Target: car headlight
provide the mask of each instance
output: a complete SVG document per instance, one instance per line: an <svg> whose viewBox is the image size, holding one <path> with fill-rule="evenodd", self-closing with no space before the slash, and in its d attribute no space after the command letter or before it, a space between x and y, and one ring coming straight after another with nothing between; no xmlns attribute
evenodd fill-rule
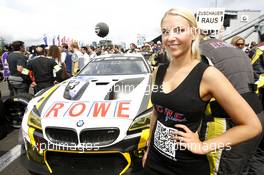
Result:
<svg viewBox="0 0 264 175"><path fill-rule="evenodd" d="M152 112L152 108L149 109L141 114L137 117L134 120L130 126L128 130L128 132L133 132L135 131L144 129L149 127L150 125L150 119Z"/></svg>
<svg viewBox="0 0 264 175"><path fill-rule="evenodd" d="M28 126L38 129L42 130L41 121L40 115L35 105L32 110L29 114L28 122Z"/></svg>

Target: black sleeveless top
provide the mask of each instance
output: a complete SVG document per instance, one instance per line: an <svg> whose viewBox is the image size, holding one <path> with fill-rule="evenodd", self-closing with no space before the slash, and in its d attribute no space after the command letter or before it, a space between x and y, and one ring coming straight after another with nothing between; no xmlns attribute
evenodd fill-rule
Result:
<svg viewBox="0 0 264 175"><path fill-rule="evenodd" d="M200 84L204 71L207 69L208 65L204 63L200 62L195 66L187 76L181 83L177 88L168 93L164 93L162 90L162 83L168 67L168 64L162 65L158 68L157 74L155 82L157 88L153 89L151 98L154 108L157 113L157 123L153 130L149 156L162 161L167 160L172 161L172 163L178 159L186 159L184 160L200 158L205 155L200 155L194 154L187 150L183 150L178 147L177 146L174 141L169 138L171 132L176 129L174 125L177 124L181 124L185 125L194 132L197 131L201 123L202 118L204 114L205 109L208 102L204 102L200 97Z"/></svg>

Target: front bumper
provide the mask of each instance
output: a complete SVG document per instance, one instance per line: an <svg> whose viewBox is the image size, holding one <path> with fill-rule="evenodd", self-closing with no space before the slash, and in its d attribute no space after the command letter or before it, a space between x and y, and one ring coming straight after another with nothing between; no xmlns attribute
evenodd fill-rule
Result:
<svg viewBox="0 0 264 175"><path fill-rule="evenodd" d="M24 139L25 144L24 151L22 151L21 162L24 167L30 171L40 174L74 174L109 175L113 174L114 175L122 174L129 175L138 175L142 173L141 158L144 152L144 146L142 146L142 134L137 137L132 137L124 140L112 146L97 150L66 150L60 147L56 147L56 149L44 149L39 145L47 144L46 140L43 137L41 131L35 130L30 134L29 132L30 143Z"/></svg>

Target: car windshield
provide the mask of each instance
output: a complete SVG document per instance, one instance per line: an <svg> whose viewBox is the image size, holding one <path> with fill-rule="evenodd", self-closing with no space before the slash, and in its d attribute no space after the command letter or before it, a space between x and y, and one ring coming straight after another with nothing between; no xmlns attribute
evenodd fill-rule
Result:
<svg viewBox="0 0 264 175"><path fill-rule="evenodd" d="M80 73L79 75L124 75L137 74L141 74L148 73L148 70L144 61L139 57L107 57L103 58L96 58L91 61Z"/></svg>

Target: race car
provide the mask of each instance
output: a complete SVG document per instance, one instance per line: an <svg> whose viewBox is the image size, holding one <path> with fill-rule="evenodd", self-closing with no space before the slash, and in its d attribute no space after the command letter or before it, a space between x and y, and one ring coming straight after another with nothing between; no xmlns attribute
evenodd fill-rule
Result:
<svg viewBox="0 0 264 175"><path fill-rule="evenodd" d="M119 54L117 55L107 55L96 57L92 60L80 71L78 75L52 87L39 92L35 96L29 103L24 114L21 128L22 146L22 153L21 162L27 170L33 174L97 174L104 175L139 174L142 170L141 160L145 149L149 133L149 126L152 109L152 105L150 101L151 82L151 70L148 64L142 55L132 54Z"/></svg>

